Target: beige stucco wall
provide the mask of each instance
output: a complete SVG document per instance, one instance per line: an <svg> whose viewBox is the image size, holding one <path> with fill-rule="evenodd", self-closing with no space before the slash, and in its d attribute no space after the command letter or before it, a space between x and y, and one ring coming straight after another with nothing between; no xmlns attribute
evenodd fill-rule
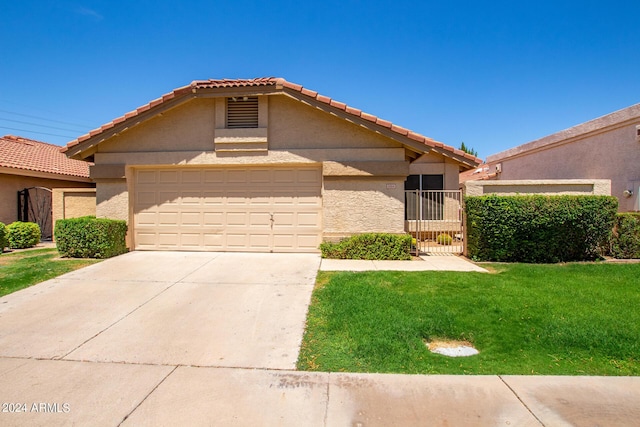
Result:
<svg viewBox="0 0 640 427"><path fill-rule="evenodd" d="M573 180L561 179L555 180L505 180L493 181L489 180L481 181L468 181L462 184L464 192L466 196L479 196L491 194L496 195L524 195L529 194L552 195L611 195L611 180L591 180L577 179Z"/></svg>
<svg viewBox="0 0 640 427"><path fill-rule="evenodd" d="M429 175L443 175L444 190L459 190L459 168L458 164L437 153L432 152L423 155L412 163L410 166L410 174L414 175L418 174Z"/></svg>
<svg viewBox="0 0 640 427"><path fill-rule="evenodd" d="M29 187L42 187L51 189L56 188L85 187L93 187L94 183L88 183L35 177L0 173L0 222L8 224L18 220L17 211L17 192Z"/></svg>
<svg viewBox="0 0 640 427"><path fill-rule="evenodd" d="M231 165L322 164L325 177L323 185L323 223L326 236L331 237L374 231L402 233L404 225L404 181L411 168L406 160L404 147L396 141L281 95L269 95L260 100L260 124L264 125L264 109L268 108L266 128L268 152L215 152L215 139L227 141L236 136L215 129L220 127L225 103L215 99L197 99L164 112L162 116L154 118L99 145L92 174L103 173L97 181L97 216L131 221L133 217L131 198L133 187L130 179L106 179L104 173L108 165L123 165L129 178L135 168L150 165L165 166L172 165L185 167L206 165L219 166ZM426 161L445 171L447 185L456 190L458 166L439 156ZM247 131L242 142L251 148L251 138L264 138L264 131Z"/></svg>
<svg viewBox="0 0 640 427"><path fill-rule="evenodd" d="M55 230L55 224L57 220L62 219L75 218L92 215L96 215L96 189L92 188L74 188L62 189L58 188L53 190L52 197L52 204L53 230Z"/></svg>
<svg viewBox="0 0 640 427"><path fill-rule="evenodd" d="M404 178L389 178L385 179L373 178L353 178L339 179L329 178L324 180L323 203L324 235L325 239L334 240L354 233L377 232L404 233Z"/></svg>
<svg viewBox="0 0 640 427"><path fill-rule="evenodd" d="M213 151L213 146L215 123L215 99L194 99L138 125L112 138L106 143L100 145L98 151L103 152L151 152L174 151Z"/></svg>
<svg viewBox="0 0 640 427"><path fill-rule="evenodd" d="M497 180L550 179L609 179L611 183L611 194L619 199L619 211L630 211L638 208L636 197L624 198L623 191L635 188L636 195L640 184L640 142L636 140L636 127L640 122L640 118L617 127L605 127L598 130L598 120L559 133L491 157L487 159L494 169L496 164L500 164L501 172L497 176ZM583 135L576 135L582 126L588 130L588 125L594 129ZM608 123L603 119L602 127Z"/></svg>

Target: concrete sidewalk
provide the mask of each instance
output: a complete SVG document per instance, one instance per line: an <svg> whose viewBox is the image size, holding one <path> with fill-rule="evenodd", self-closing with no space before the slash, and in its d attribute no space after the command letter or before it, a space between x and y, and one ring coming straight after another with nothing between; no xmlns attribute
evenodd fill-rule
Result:
<svg viewBox="0 0 640 427"><path fill-rule="evenodd" d="M0 358L0 394L3 403L11 404L0 415L0 426L61 426L65 425L122 426L368 426L637 426L640 418L640 377L443 376L297 372L295 371L92 362Z"/></svg>
<svg viewBox="0 0 640 427"><path fill-rule="evenodd" d="M488 273L486 269L480 267L463 257L451 254L453 255L431 256L426 255L420 256L420 260L404 261L347 260L337 259L322 259L320 267L320 271L447 271L470 272L479 272Z"/></svg>

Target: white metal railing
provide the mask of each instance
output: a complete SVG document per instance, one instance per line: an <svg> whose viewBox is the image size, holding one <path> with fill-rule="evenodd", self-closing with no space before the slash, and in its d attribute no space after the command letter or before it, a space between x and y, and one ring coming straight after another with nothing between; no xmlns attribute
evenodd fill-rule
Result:
<svg viewBox="0 0 640 427"><path fill-rule="evenodd" d="M415 238L414 253L439 254L458 254L463 252L463 219L462 192L458 190L406 190L405 195L405 230Z"/></svg>

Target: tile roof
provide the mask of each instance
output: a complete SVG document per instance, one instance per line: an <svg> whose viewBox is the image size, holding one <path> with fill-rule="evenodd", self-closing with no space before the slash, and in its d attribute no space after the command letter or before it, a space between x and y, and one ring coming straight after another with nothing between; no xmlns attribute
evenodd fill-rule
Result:
<svg viewBox="0 0 640 427"><path fill-rule="evenodd" d="M0 167L5 167L70 176L89 178L89 163L84 161L70 159L59 151L61 147L51 144L12 135L7 135L0 138Z"/></svg>
<svg viewBox="0 0 640 427"><path fill-rule="evenodd" d="M463 151L434 140L352 107L299 85L288 81L282 78L265 77L250 79L220 79L198 80L194 81L189 85L178 88L149 103L138 108L68 143L62 151L66 152L71 148L123 122L172 99L192 93L202 89L237 88L268 86L296 92L320 102L343 111L349 115L362 119L387 129L399 135L424 144L430 147L446 150L475 164L481 163L482 160Z"/></svg>
<svg viewBox="0 0 640 427"><path fill-rule="evenodd" d="M488 164L484 163L478 166L477 168L463 172L459 173L459 183L461 184L465 182L470 181L490 180L496 177L497 173L495 170L495 166L493 166L493 172L491 172L492 166Z"/></svg>

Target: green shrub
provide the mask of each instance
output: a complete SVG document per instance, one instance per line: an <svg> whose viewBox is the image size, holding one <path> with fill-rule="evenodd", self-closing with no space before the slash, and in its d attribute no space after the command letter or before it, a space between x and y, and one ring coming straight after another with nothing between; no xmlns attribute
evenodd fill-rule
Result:
<svg viewBox="0 0 640 427"><path fill-rule="evenodd" d="M126 222L121 220L103 219L88 216L86 217L58 220L55 227L55 237L57 248L62 256L80 258L109 258L127 252L125 237L127 230Z"/></svg>
<svg viewBox="0 0 640 427"><path fill-rule="evenodd" d="M29 222L23 222L17 221L10 224L6 227L7 233L7 239L9 248L14 249L20 249L33 247L40 242L41 235L41 231L37 223Z"/></svg>
<svg viewBox="0 0 640 427"><path fill-rule="evenodd" d="M497 261L542 263L587 260L597 259L607 252L613 228L617 207L617 199L610 196L548 196L538 195L516 196L490 196L471 197L465 198L468 254L472 259L483 261Z"/></svg>
<svg viewBox="0 0 640 427"><path fill-rule="evenodd" d="M640 258L640 213L621 213L616 216L616 223L613 235L611 249L612 255L616 258L625 259Z"/></svg>
<svg viewBox="0 0 640 427"><path fill-rule="evenodd" d="M437 243L441 245L451 245L453 240L451 236L448 234L446 234L442 233L444 234L439 234L436 238Z"/></svg>
<svg viewBox="0 0 640 427"><path fill-rule="evenodd" d="M344 239L337 243L327 242L323 242L320 247L323 258L346 259L383 260L407 260L411 259L410 251L412 239L410 235L399 235L383 233L367 233L354 236Z"/></svg>
<svg viewBox="0 0 640 427"><path fill-rule="evenodd" d="M8 246L7 233L6 226L4 223L0 222L0 253L4 252L4 248Z"/></svg>

